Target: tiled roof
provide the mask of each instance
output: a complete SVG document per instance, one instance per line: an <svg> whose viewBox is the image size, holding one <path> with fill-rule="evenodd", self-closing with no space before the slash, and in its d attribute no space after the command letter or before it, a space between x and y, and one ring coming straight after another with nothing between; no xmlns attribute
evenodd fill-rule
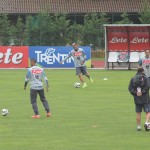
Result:
<svg viewBox="0 0 150 150"><path fill-rule="evenodd" d="M79 13L98 12L137 12L141 11L142 7L143 4L145 0L0 0L0 13L15 13L13 14L20 13L37 13L40 11L46 11L50 13ZM148 0L149 2L150 4L150 0Z"/></svg>

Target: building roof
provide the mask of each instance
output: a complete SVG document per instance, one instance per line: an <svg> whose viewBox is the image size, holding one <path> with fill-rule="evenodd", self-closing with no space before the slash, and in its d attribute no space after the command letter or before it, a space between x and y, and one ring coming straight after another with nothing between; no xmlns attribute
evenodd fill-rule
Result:
<svg viewBox="0 0 150 150"><path fill-rule="evenodd" d="M52 13L79 13L98 12L138 12L142 10L143 4L145 0L0 0L0 13L14 14L23 13L23 14L30 13L32 14L37 13L41 11ZM150 0L148 0L149 2L150 4Z"/></svg>

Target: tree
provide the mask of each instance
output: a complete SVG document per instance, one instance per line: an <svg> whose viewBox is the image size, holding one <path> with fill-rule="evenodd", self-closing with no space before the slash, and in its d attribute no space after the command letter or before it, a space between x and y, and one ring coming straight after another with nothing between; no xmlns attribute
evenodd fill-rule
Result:
<svg viewBox="0 0 150 150"><path fill-rule="evenodd" d="M133 23L129 18L127 13L125 12L121 15L122 19L123 20L115 22L115 24L129 24Z"/></svg>
<svg viewBox="0 0 150 150"><path fill-rule="evenodd" d="M107 22L106 14L105 13L99 14L101 15L94 13L90 14L85 15L84 24L82 34L83 34L82 39L82 40L85 46L86 45L91 45L91 43L94 47L94 49L98 49L104 47L101 44L105 42L102 42L104 35L104 31L103 24L106 24Z"/></svg>
<svg viewBox="0 0 150 150"><path fill-rule="evenodd" d="M23 45L24 41L24 25L21 17L19 16L17 20L17 22L15 26L12 25L12 37L14 44L18 46Z"/></svg>
<svg viewBox="0 0 150 150"><path fill-rule="evenodd" d="M139 19L142 24L149 24L150 22L150 6L148 1L146 0L145 1L145 3L144 1L142 12L141 10Z"/></svg>
<svg viewBox="0 0 150 150"><path fill-rule="evenodd" d="M33 17L31 16L27 16L26 19L25 28L24 32L25 30L24 37L24 44L27 45L32 45L32 38L33 40L32 34L34 25L33 22Z"/></svg>
<svg viewBox="0 0 150 150"><path fill-rule="evenodd" d="M69 21L67 19L66 21L66 16L65 14L61 14L49 15L49 14L44 12L40 12L35 16L29 16L26 18L25 33L25 38L26 44L31 45L38 45L42 46L49 45L66 45L68 38L69 25Z"/></svg>
<svg viewBox="0 0 150 150"><path fill-rule="evenodd" d="M4 46L10 45L11 37L11 29L10 22L8 18L7 14L0 14L0 30L1 28L0 33L0 37L1 37L0 41L1 45L6 45Z"/></svg>
<svg viewBox="0 0 150 150"><path fill-rule="evenodd" d="M67 43L73 44L71 43L76 42L81 45L83 44L82 41L82 35L83 25L78 24L74 22L73 24L69 26L68 39Z"/></svg>
<svg viewBox="0 0 150 150"><path fill-rule="evenodd" d="M53 35L55 40L55 45L66 45L66 43L68 42L68 38L69 34L68 36L69 29L69 25L70 21L66 19L66 15L64 14L57 14L55 15L54 16L54 26L55 26Z"/></svg>

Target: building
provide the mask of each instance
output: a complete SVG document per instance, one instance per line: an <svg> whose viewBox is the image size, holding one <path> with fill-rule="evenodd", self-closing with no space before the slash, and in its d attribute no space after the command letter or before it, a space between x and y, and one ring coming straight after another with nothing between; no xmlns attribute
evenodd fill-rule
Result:
<svg viewBox="0 0 150 150"><path fill-rule="evenodd" d="M9 16L21 15L36 14L41 11L42 11L54 14L55 13L67 13L74 21L81 20L85 13L95 12L99 13L104 12L108 13L111 19L111 23L115 22L118 18L122 12L127 12L131 18L134 14L134 16L137 16L140 11L142 10L143 6L145 0L0 0L0 13L5 13L11 15ZM150 0L147 1L150 3Z"/></svg>

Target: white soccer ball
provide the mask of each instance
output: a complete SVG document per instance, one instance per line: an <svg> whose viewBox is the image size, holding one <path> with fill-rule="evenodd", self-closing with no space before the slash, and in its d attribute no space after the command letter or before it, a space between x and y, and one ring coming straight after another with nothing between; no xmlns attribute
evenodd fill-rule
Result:
<svg viewBox="0 0 150 150"><path fill-rule="evenodd" d="M5 109L2 109L1 113L3 116L7 116L9 113L8 109L4 108Z"/></svg>
<svg viewBox="0 0 150 150"><path fill-rule="evenodd" d="M74 85L75 88L80 88L81 84L78 82L77 81Z"/></svg>

